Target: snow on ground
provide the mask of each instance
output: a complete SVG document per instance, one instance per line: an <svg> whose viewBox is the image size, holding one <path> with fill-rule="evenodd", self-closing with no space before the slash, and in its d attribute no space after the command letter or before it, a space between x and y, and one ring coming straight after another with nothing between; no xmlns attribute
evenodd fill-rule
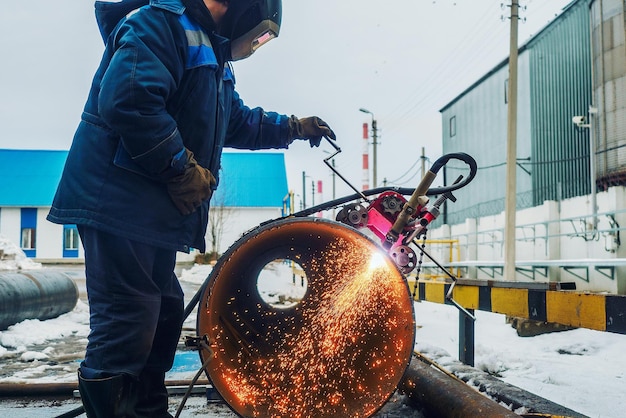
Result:
<svg viewBox="0 0 626 418"><path fill-rule="evenodd" d="M25 253L15 244L4 236L0 235L0 271L7 270L18 270L22 269L27 270L38 269L42 267L40 263L37 263L26 257Z"/></svg>
<svg viewBox="0 0 626 418"><path fill-rule="evenodd" d="M514 329L506 323L503 315L477 311L475 351L476 367L495 375L505 381L591 417L616 418L624 416L626 405L623 394L626 389L626 336L581 329L548 334L534 337L519 337ZM77 344L66 350L60 342L73 338L84 349L88 332L88 306L81 301L72 312L47 321L29 320L19 323L0 333L0 383L13 382L32 382L71 381L75 379L75 372L81 353L74 353ZM453 306L422 302L415 304L416 324L416 349L428 356L436 357L441 364L458 357L458 311ZM266 300L281 304L303 295L303 285L297 276L295 281L290 265L274 264L265 269L259 277L259 291ZM179 274L188 300L211 272L211 266L197 265ZM195 314L187 321L195 323Z"/></svg>
<svg viewBox="0 0 626 418"><path fill-rule="evenodd" d="M514 329L506 323L503 315L476 311L477 320L475 327L475 366L509 383L591 417L623 417L626 404L623 394L626 389L626 357L623 352L626 345L626 336L584 329L578 329L541 335L533 337L519 337ZM458 358L458 310L452 306L423 302L415 304L417 329L416 334L416 349L427 356L439 357L439 362L445 366L446 353L451 358Z"/></svg>

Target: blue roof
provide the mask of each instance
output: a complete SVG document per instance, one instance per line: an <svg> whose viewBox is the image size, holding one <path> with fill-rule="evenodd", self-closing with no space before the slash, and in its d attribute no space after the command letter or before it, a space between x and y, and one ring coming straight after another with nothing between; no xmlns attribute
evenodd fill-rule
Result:
<svg viewBox="0 0 626 418"><path fill-rule="evenodd" d="M220 174L220 184L216 193L212 199L212 205L232 207L282 207L283 198L288 194L287 178L285 165L284 154L280 153L263 153L258 151L243 153L223 153L222 158L222 168Z"/></svg>
<svg viewBox="0 0 626 418"><path fill-rule="evenodd" d="M54 196L63 168L67 155L67 151L12 150L2 149L0 153L0 206L29 207L50 206Z"/></svg>
<svg viewBox="0 0 626 418"><path fill-rule="evenodd" d="M212 205L222 205L230 207L282 207L283 198L288 192L284 155L280 153L249 152L223 153L220 186L212 201ZM45 207L51 205L67 157L68 151L30 150L20 150L0 149L0 206L9 207Z"/></svg>

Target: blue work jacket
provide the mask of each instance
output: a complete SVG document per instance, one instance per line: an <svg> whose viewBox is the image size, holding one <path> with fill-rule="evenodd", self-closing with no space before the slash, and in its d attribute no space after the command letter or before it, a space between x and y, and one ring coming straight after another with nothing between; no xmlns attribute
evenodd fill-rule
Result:
<svg viewBox="0 0 626 418"><path fill-rule="evenodd" d="M208 221L209 202L205 201L197 211L187 216L180 214L171 200L166 187L167 179L172 176L171 158L185 147L193 152L198 163L212 172L219 181L220 158L224 147L250 149L287 148L289 141L288 117L258 108L247 108L234 89L235 80L226 59L230 46L228 40L203 27L186 13L184 5L179 0L151 0L149 4L122 18L110 12L121 3L102 3L98 22L107 43L101 63L94 77L90 92L66 162L48 218L55 223L88 225L106 232L163 248L187 252L192 248L205 251L204 238ZM111 15L116 21L106 20Z"/></svg>

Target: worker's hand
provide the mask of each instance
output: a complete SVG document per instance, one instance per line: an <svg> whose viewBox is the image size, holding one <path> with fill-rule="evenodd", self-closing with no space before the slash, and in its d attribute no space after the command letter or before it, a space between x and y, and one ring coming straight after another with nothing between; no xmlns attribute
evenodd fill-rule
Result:
<svg viewBox="0 0 626 418"><path fill-rule="evenodd" d="M308 140L311 147L317 147L320 145L322 137L326 136L334 140L337 140L335 134L326 122L316 116L303 118L299 119L292 115L289 120L289 127L291 140L297 139Z"/></svg>
<svg viewBox="0 0 626 418"><path fill-rule="evenodd" d="M201 205L203 201L210 199L213 191L212 186L216 185L216 179L209 170L197 164L192 152L188 150L185 150L187 162L184 166L184 171L167 182L167 190L173 202L182 215L187 215L195 211Z"/></svg>

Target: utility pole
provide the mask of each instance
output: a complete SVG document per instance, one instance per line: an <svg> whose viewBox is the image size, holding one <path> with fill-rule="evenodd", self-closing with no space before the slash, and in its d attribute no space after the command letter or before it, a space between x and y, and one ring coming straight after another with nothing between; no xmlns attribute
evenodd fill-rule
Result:
<svg viewBox="0 0 626 418"><path fill-rule="evenodd" d="M377 178L377 137L378 139L377 130L377 123L372 114L372 119L373 141L373 179L372 177L373 183L373 188L374 188L378 187Z"/></svg>
<svg viewBox="0 0 626 418"><path fill-rule="evenodd" d="M302 173L302 209L306 209L306 183L305 185L306 179L306 174L304 170Z"/></svg>
<svg viewBox="0 0 626 418"><path fill-rule="evenodd" d="M376 188L378 186L377 179L377 155L378 135L377 122L375 118L373 113L368 110L364 108L360 108L359 111L370 115L372 120L372 125L373 147L373 171L372 184L372 188Z"/></svg>
<svg viewBox="0 0 626 418"><path fill-rule="evenodd" d="M514 281L516 272L516 169L517 125L518 53L519 0L511 0L510 21L510 46L509 69L508 96L507 150L506 167L505 212L504 247L504 279Z"/></svg>
<svg viewBox="0 0 626 418"><path fill-rule="evenodd" d="M598 108L589 105L589 127L590 149L590 161L591 201L593 218L592 216L592 230L594 234L597 232L598 220L597 216L598 212L596 188L597 190L596 177L596 161L595 128L597 125L597 116Z"/></svg>
<svg viewBox="0 0 626 418"><path fill-rule="evenodd" d="M425 151L425 147L422 147L421 160L421 178L423 179L425 175L425 165L426 160Z"/></svg>
<svg viewBox="0 0 626 418"><path fill-rule="evenodd" d="M598 109L590 105L588 112L588 121L586 116L575 116L572 120L578 129L586 128L589 129L589 140L590 160L589 164L590 174L591 208L592 214L592 220L588 227L595 235L597 231L598 220L597 217L598 210L597 205L597 193L595 161L596 152L595 137L595 127Z"/></svg>

